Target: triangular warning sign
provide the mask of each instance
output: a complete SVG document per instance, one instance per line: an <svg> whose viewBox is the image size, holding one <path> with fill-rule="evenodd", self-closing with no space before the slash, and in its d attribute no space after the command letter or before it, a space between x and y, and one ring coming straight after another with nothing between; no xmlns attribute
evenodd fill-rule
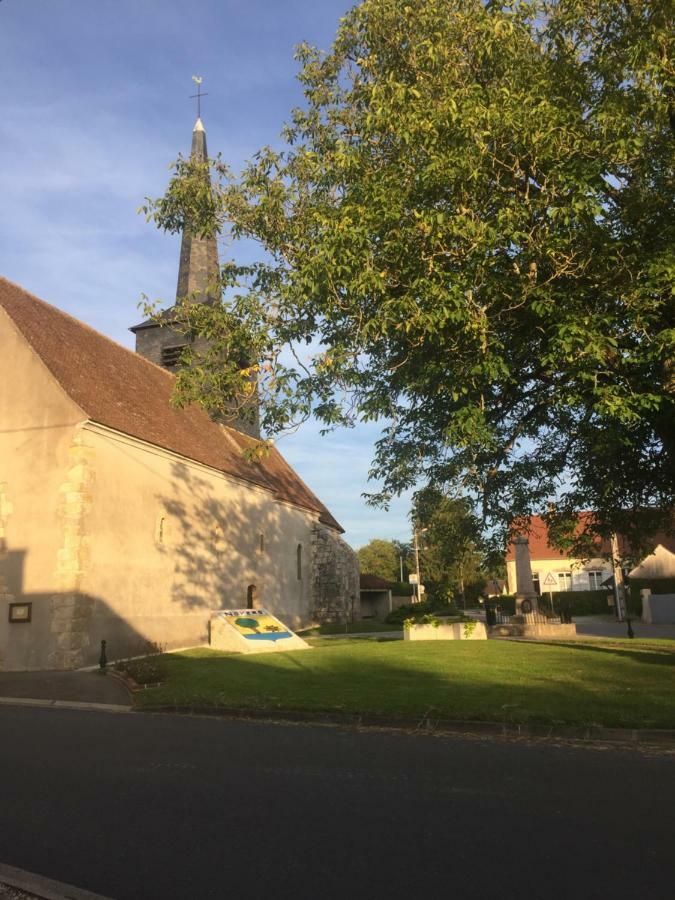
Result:
<svg viewBox="0 0 675 900"><path fill-rule="evenodd" d="M546 577L543 583L545 585L556 586L557 582L553 574L549 573Z"/></svg>

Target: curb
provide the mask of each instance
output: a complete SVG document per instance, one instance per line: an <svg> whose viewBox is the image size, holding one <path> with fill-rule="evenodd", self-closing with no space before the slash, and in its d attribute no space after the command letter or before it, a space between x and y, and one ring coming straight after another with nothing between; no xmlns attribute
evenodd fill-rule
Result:
<svg viewBox="0 0 675 900"><path fill-rule="evenodd" d="M133 694L142 689L131 676L123 672L119 672L115 670L109 669L106 672L106 676L112 678L122 684L126 689L129 695L129 699L133 701Z"/></svg>
<svg viewBox="0 0 675 900"><path fill-rule="evenodd" d="M40 708L72 709L88 711L93 711L113 713L128 713L132 711L132 706L75 701L57 700L49 700L32 698L14 697L0 697L0 706L22 706ZM0 869L0 881L3 876Z"/></svg>
<svg viewBox="0 0 675 900"><path fill-rule="evenodd" d="M608 728L600 726L560 726L437 719L426 715L421 718L379 716L374 714L308 713L304 711L190 706L159 706L157 707L135 708L134 712L214 717L249 720L390 729L437 734L455 734L517 738L560 739L582 742L605 742L641 745L675 746L675 729L650 729Z"/></svg>
<svg viewBox="0 0 675 900"><path fill-rule="evenodd" d="M34 895L42 900L109 900L103 896L17 868L0 863L0 885L5 884Z"/></svg>

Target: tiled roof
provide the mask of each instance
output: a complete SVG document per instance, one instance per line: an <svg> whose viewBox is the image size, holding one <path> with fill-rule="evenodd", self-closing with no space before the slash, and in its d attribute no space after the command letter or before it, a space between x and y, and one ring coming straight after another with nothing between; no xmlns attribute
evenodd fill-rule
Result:
<svg viewBox="0 0 675 900"><path fill-rule="evenodd" d="M343 532L340 525L275 448L259 462L248 462L242 451L253 444L252 439L236 430L213 422L204 410L194 404L180 409L171 404L174 375L117 344L76 319L39 299L0 276L0 303L59 384L90 420L273 491L279 499L318 513L321 522Z"/></svg>
<svg viewBox="0 0 675 900"><path fill-rule="evenodd" d="M522 532L528 539L531 560L556 559L562 559L567 558L567 554L551 546L548 539L548 529L541 516L532 516L529 520L529 534L527 525L522 527ZM670 551L675 553L675 536L659 533L652 537L650 543L655 547L660 544ZM618 535L619 550L621 555L630 556L630 547L628 541L623 535ZM609 540L603 539L598 546L598 557L608 556L611 552ZM587 511L579 514L579 523L577 529L577 534L581 531L587 521L594 516L593 512ZM509 543L506 558L508 562L515 559L513 544Z"/></svg>

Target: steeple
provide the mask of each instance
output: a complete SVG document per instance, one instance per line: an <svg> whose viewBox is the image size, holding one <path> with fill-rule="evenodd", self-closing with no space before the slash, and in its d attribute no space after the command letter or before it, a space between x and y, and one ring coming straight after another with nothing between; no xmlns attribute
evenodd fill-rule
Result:
<svg viewBox="0 0 675 900"><path fill-rule="evenodd" d="M182 236L176 296L177 301L185 299L191 303L216 303L219 295L213 290L219 271L219 266L216 236L201 237L192 233L188 221L185 225ZM193 340L178 329L176 307L172 306L159 315L131 328L136 337L136 353L174 373L178 367L183 350ZM256 391L255 400L244 415L233 420L222 417L223 421L233 425L236 429L256 438L260 438L259 419ZM191 159L202 164L208 160L206 134L198 108L198 116L192 132ZM203 338L197 337L192 345L198 351L208 345ZM201 79L194 79L198 86L197 100L199 105L202 95L200 87ZM204 176L210 188L210 177L206 171ZM218 422L221 417L213 415Z"/></svg>
<svg viewBox="0 0 675 900"><path fill-rule="evenodd" d="M218 253L215 235L205 238L192 235L188 224L186 225L182 236L176 299L188 298L195 302L207 302L213 298L209 291L209 286L213 284L219 270ZM205 163L208 159L206 135L202 120L198 117L194 126L192 135L191 158L194 162Z"/></svg>
<svg viewBox="0 0 675 900"><path fill-rule="evenodd" d="M218 251L215 235L208 237L200 237L191 233L190 226L187 222L182 233L176 300L186 299L190 302L206 303L215 301L213 286L219 271ZM154 362L171 370L175 369L187 338L171 328L174 306L161 313L162 324L153 318L130 328L136 337L136 352ZM206 133L199 115L192 131L191 159L201 164L208 160ZM210 186L210 176L206 175Z"/></svg>

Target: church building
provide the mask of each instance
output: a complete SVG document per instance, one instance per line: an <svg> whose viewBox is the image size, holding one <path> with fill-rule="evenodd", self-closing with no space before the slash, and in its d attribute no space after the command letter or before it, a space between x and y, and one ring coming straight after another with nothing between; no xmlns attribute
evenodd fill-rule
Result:
<svg viewBox="0 0 675 900"><path fill-rule="evenodd" d="M155 319L135 326L136 354L12 283L0 277L0 670L65 669L97 664L103 639L110 659L143 654L150 646L171 649L207 644L211 612L220 608L264 607L294 629L331 618L358 617L359 583L356 555L341 537L342 527L275 448L255 462L244 454L259 435L257 419L223 424L195 405L179 409L171 403L175 369L186 338L171 326L171 309L163 313L161 326ZM177 294L197 302L215 302L210 287L218 266L217 241L191 235L187 227L182 237ZM207 159L205 132L199 118L193 131L192 152L197 159Z"/></svg>

